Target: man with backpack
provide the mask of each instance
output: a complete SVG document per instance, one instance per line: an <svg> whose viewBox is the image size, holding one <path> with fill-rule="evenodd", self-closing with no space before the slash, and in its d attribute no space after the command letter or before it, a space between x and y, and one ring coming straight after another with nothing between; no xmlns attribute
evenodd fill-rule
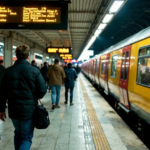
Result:
<svg viewBox="0 0 150 150"><path fill-rule="evenodd" d="M68 92L70 88L70 106L74 105L73 104L73 90L75 85L74 82L77 77L77 75L76 71L72 68L72 64L70 62L68 65L68 69L65 70L66 77L65 80L65 102L63 103L67 104L68 102Z"/></svg>

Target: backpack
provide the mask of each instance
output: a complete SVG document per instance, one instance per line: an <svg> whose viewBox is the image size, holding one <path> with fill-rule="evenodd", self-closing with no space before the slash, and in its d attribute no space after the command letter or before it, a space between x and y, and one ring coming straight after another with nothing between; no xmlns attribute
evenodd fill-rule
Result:
<svg viewBox="0 0 150 150"><path fill-rule="evenodd" d="M71 82L72 80L72 78L71 71L68 71L67 69L66 74L66 80L67 82Z"/></svg>

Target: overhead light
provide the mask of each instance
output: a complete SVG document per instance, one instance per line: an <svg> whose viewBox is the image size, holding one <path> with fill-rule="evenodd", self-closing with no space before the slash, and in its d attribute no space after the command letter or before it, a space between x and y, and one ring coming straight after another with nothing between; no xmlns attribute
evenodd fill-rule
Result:
<svg viewBox="0 0 150 150"><path fill-rule="evenodd" d="M124 2L125 1L115 1L112 5L109 11L111 13L117 12Z"/></svg>
<svg viewBox="0 0 150 150"><path fill-rule="evenodd" d="M94 35L99 36L99 34L103 31L98 29L97 29L94 34Z"/></svg>
<svg viewBox="0 0 150 150"><path fill-rule="evenodd" d="M35 55L42 57L44 56L38 53L35 53Z"/></svg>
<svg viewBox="0 0 150 150"><path fill-rule="evenodd" d="M103 23L105 24L101 23L98 28L100 30L104 29L105 28L107 24Z"/></svg>
<svg viewBox="0 0 150 150"><path fill-rule="evenodd" d="M46 59L49 59L49 57L46 57Z"/></svg>
<svg viewBox="0 0 150 150"><path fill-rule="evenodd" d="M106 14L102 22L104 23L108 23L111 19L113 16L113 14Z"/></svg>
<svg viewBox="0 0 150 150"><path fill-rule="evenodd" d="M99 36L99 34L103 31L98 29L97 29L94 34L94 35Z"/></svg>
<svg viewBox="0 0 150 150"><path fill-rule="evenodd" d="M16 46L13 46L14 49L16 49Z"/></svg>

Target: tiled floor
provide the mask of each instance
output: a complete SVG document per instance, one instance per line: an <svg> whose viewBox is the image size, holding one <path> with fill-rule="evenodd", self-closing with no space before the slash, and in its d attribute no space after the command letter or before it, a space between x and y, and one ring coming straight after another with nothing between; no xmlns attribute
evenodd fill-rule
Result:
<svg viewBox="0 0 150 150"><path fill-rule="evenodd" d="M89 120L90 120L88 115L87 110L91 110L89 104L86 109L85 101L87 104L87 98L90 102L94 109L93 112L95 112L104 133L111 149L112 150L148 150L135 134L131 130L125 123L103 98L94 88L88 80L82 75L79 75L82 81L80 84L79 79L76 82L76 86L74 90L74 105L72 106L64 104L64 87L62 87L61 93L60 108L53 111L51 109L51 102L50 93L47 93L45 97L42 100L49 113L49 116L51 121L51 125L45 130L39 130L35 129L32 147L31 146L31 150L95 150L95 144L94 146L95 138L93 139L91 129L95 126L90 126ZM0 133L1 137L0 150L14 150L13 142L14 130L10 119L8 117L4 123L0 122ZM83 90L83 86L86 88Z"/></svg>
<svg viewBox="0 0 150 150"><path fill-rule="evenodd" d="M50 119L51 121L51 125L45 130L39 130L35 129L32 147L31 150L83 150L88 149L95 150L94 146L88 121L85 113L86 111L85 105L82 94L81 88L78 80L76 83L76 87L74 91L74 105L72 106L68 105L64 105L64 87L63 87L61 92L60 109L55 109L53 112L51 109L51 102L50 93L47 93L43 100L42 100L45 105L45 106L49 112ZM14 150L13 142L13 138L14 134L13 131L14 129L12 125L11 121L8 117L5 123L0 122L0 131L1 137L0 150Z"/></svg>

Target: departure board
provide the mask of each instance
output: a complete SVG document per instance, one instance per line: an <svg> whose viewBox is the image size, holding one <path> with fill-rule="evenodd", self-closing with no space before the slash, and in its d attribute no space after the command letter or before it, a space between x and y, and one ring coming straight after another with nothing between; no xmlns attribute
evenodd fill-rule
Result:
<svg viewBox="0 0 150 150"><path fill-rule="evenodd" d="M1 1L0 4L0 29L26 29L45 30L67 30L68 28L68 2L64 2L63 4L58 1L57 2L47 1Z"/></svg>
<svg viewBox="0 0 150 150"><path fill-rule="evenodd" d="M55 53L62 54L69 54L70 52L70 47L66 48L65 47L61 48L51 47L47 47L47 53L52 54L57 54Z"/></svg>
<svg viewBox="0 0 150 150"><path fill-rule="evenodd" d="M42 8L36 7L1 7L0 5L0 23L21 23L19 22L26 23L61 23L61 8L59 7L53 8L55 7L40 7Z"/></svg>

